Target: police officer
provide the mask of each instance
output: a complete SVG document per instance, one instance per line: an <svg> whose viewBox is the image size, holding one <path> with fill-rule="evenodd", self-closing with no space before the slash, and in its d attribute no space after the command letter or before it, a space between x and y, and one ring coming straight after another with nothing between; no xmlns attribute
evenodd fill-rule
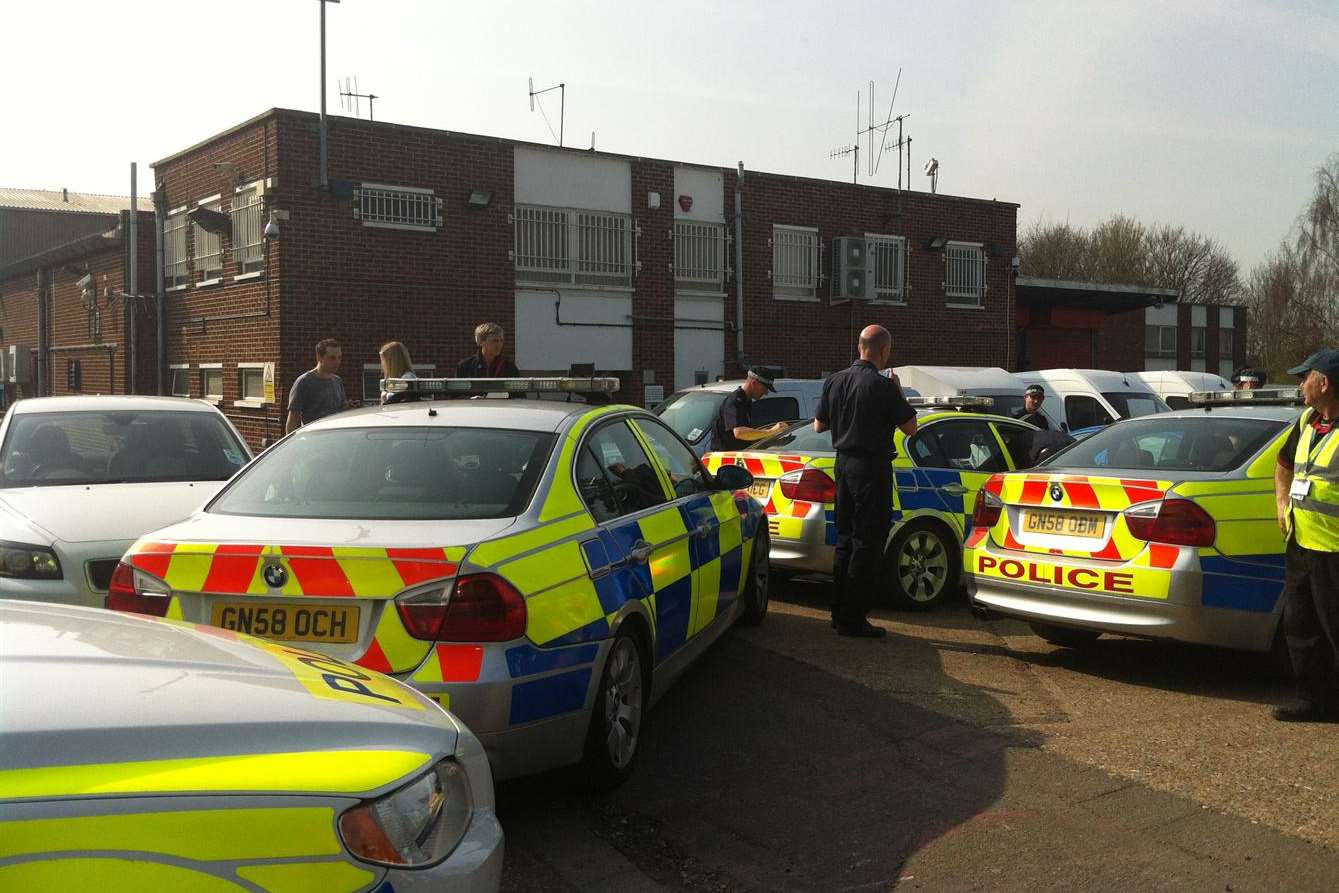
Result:
<svg viewBox="0 0 1339 893"><path fill-rule="evenodd" d="M1264 383L1265 377L1261 370L1248 367L1243 367L1234 373L1232 380L1233 390L1251 390L1259 388Z"/></svg>
<svg viewBox="0 0 1339 893"><path fill-rule="evenodd" d="M1045 397L1044 389L1039 384L1031 384L1026 387L1024 393L1024 406L1014 410L1013 416L1042 430L1050 430L1050 424L1045 414L1041 412L1041 406Z"/></svg>
<svg viewBox="0 0 1339 893"><path fill-rule="evenodd" d="M762 439L785 429L785 423L778 422L767 428L752 428L751 415L751 404L769 392L775 392L774 381L769 371L761 368L754 368L748 372L745 383L728 396L718 411L713 424L712 449L718 451L743 449L748 443Z"/></svg>
<svg viewBox="0 0 1339 893"><path fill-rule="evenodd" d="M1288 372L1301 377L1301 393L1307 406L1279 453L1275 477L1278 520L1287 538L1283 628L1299 690L1296 702L1275 707L1272 713L1277 720L1297 722L1339 721L1339 688L1336 684L1336 671L1339 667L1339 431L1339 349L1319 350Z"/></svg>
<svg viewBox="0 0 1339 893"><path fill-rule="evenodd" d="M896 428L911 436L917 429L915 410L907 403L896 376L886 378L878 371L888 366L892 344L891 334L883 326L871 325L861 331L858 344L860 358L846 369L830 376L824 383L821 399L815 415L814 430L820 433L830 429L837 454L835 519L837 530L834 564L834 597L831 621L840 636L883 637L887 631L868 622L867 614L878 584L892 516L892 460L895 456L894 437Z"/></svg>

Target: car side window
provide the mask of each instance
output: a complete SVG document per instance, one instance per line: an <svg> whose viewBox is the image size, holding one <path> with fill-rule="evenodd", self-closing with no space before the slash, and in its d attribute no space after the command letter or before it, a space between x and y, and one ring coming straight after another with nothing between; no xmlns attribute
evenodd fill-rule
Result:
<svg viewBox="0 0 1339 893"><path fill-rule="evenodd" d="M992 472L1008 470L1007 463L989 424L982 420L955 420L936 423L923 432L926 437L933 438L938 450L938 461L917 462L928 467L938 467L977 472Z"/></svg>
<svg viewBox="0 0 1339 893"><path fill-rule="evenodd" d="M1032 435L1037 432L1031 427L1001 423L995 423L996 429L1005 443L1009 454L1013 461L1013 468L1024 468L1029 464L1029 453L1032 442Z"/></svg>
<svg viewBox="0 0 1339 893"><path fill-rule="evenodd" d="M779 421L789 421L799 419L801 415L798 402L795 398L786 396L760 398L750 409L750 416L754 427L767 427Z"/></svg>
<svg viewBox="0 0 1339 893"><path fill-rule="evenodd" d="M922 429L915 435L907 440L910 457L917 466L936 468L949 467L947 460L940 449L932 426Z"/></svg>
<svg viewBox="0 0 1339 893"><path fill-rule="evenodd" d="M619 421L600 427L587 440L578 461L577 476L583 498L597 520L608 520L657 506L668 501L655 468L626 423Z"/></svg>
<svg viewBox="0 0 1339 893"><path fill-rule="evenodd" d="M1114 421L1106 410L1095 398L1085 395L1068 395L1064 401L1066 418L1071 431L1093 426L1109 425Z"/></svg>
<svg viewBox="0 0 1339 893"><path fill-rule="evenodd" d="M696 457L668 428L657 422L641 419L635 422L638 429L644 434L670 478L676 497L682 497L708 491L710 487L705 473Z"/></svg>

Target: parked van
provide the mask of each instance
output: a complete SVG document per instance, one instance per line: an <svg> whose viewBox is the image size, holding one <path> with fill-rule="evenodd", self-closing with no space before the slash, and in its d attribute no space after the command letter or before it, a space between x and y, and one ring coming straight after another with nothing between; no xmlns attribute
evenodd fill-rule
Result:
<svg viewBox="0 0 1339 893"><path fill-rule="evenodd" d="M1134 374L1090 369L1052 369L1016 373L1017 377L1026 384L1039 384L1045 392L1042 410L1053 423L1071 432L1090 427L1107 425L1117 420L1170 411L1169 407L1147 384Z"/></svg>
<svg viewBox="0 0 1339 893"><path fill-rule="evenodd" d="M678 390L652 410L691 446L699 457L712 450L711 431L721 406L727 397L743 384L744 379L719 382ZM763 428L779 421L792 421L813 417L821 397L823 381L819 379L776 378L774 382L775 391L754 402L750 410L753 427Z"/></svg>
<svg viewBox="0 0 1339 893"><path fill-rule="evenodd" d="M1197 391L1227 391L1233 389L1231 383L1218 374L1205 372L1160 370L1129 373L1141 380L1149 387L1173 409L1184 409L1189 407L1188 394Z"/></svg>
<svg viewBox="0 0 1339 893"><path fill-rule="evenodd" d="M988 396L994 400L991 413L1008 417L1012 416L1015 410L1023 408L1023 395L1026 384L1017 376L999 367L981 367L906 365L892 369L909 397L914 392L927 396Z"/></svg>

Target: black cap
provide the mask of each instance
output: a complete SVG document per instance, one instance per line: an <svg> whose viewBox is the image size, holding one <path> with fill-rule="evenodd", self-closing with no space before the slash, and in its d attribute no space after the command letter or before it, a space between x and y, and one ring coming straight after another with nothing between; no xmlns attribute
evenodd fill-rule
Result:
<svg viewBox="0 0 1339 893"><path fill-rule="evenodd" d="M1024 391L1024 396L1030 396L1035 397L1038 399L1044 399L1045 395L1043 387L1037 384L1031 384L1026 387Z"/></svg>
<svg viewBox="0 0 1339 893"><path fill-rule="evenodd" d="M1266 376L1261 370L1250 367L1244 367L1237 370L1232 377L1232 383L1252 382L1259 384L1264 384Z"/></svg>
<svg viewBox="0 0 1339 893"><path fill-rule="evenodd" d="M748 371L748 377L756 380L763 384L767 391L775 393L773 371L765 367L754 367Z"/></svg>
<svg viewBox="0 0 1339 893"><path fill-rule="evenodd" d="M1305 375L1309 370L1314 370L1329 377L1332 382L1339 384L1339 350L1333 349L1323 349L1313 353L1302 363L1288 370L1288 374L1299 376Z"/></svg>

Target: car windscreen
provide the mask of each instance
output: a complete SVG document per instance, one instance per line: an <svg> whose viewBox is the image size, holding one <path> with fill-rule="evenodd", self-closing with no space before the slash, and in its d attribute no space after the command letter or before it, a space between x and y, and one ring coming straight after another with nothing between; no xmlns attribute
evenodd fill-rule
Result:
<svg viewBox="0 0 1339 893"><path fill-rule="evenodd" d="M654 410L669 427L691 444L699 441L711 428L722 404L729 394L719 391L686 391L673 396Z"/></svg>
<svg viewBox="0 0 1339 893"><path fill-rule="evenodd" d="M268 517L368 520L454 520L517 516L527 506L555 439L548 433L497 429L406 428L343 428L309 432L301 430L263 454L206 509L212 513Z"/></svg>
<svg viewBox="0 0 1339 893"><path fill-rule="evenodd" d="M1165 472L1224 472L1238 468L1288 425L1287 421L1207 415L1200 416L1158 416L1120 422L1102 430L1075 444L1043 464L1048 470L1110 468L1124 471Z"/></svg>
<svg viewBox="0 0 1339 893"><path fill-rule="evenodd" d="M182 481L225 481L250 460L246 450L221 415L211 412L156 410L56 411L19 414L12 419L0 453L0 488Z"/></svg>
<svg viewBox="0 0 1339 893"><path fill-rule="evenodd" d="M1117 410L1121 418L1129 419L1154 414L1167 412L1171 409L1158 397L1151 392L1102 392L1102 396Z"/></svg>
<svg viewBox="0 0 1339 893"><path fill-rule="evenodd" d="M764 451L794 453L833 452L831 430L820 433L815 432L810 422L791 427L787 430L757 442L751 449Z"/></svg>

